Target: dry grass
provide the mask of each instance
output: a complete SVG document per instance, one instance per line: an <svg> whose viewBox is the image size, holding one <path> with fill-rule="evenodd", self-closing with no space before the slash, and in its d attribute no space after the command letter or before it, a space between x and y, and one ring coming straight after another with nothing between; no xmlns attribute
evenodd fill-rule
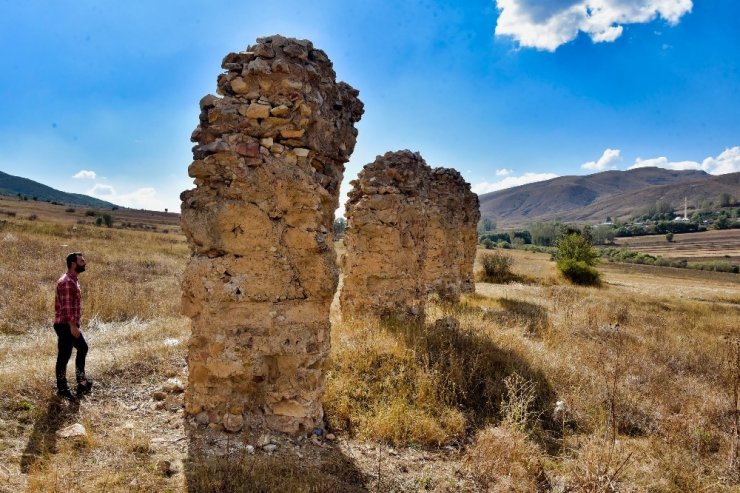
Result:
<svg viewBox="0 0 740 493"><path fill-rule="evenodd" d="M740 304L737 275L611 264L601 266L605 286L599 290L562 284L548 255L514 251L512 271L531 283L478 284L476 294L465 297L459 305L431 305L425 324L415 325L359 319L333 323L333 346L325 399L326 421L341 442L321 456L301 457L289 449L275 456L204 457L189 449L181 411L160 410L149 396L170 376L188 377L183 357L190 324L178 315L178 277L185 265L187 249L181 236L46 222L40 213L38 221L8 217L0 232L0 463L0 491L363 491L550 491L739 491L738 463L738 349ZM54 282L64 269L63 255L72 249L85 251L90 269L81 277L85 307L83 329L91 345L88 367L99 384L93 396L76 407L60 405L52 396L55 337L50 327ZM78 442L55 440L54 431L77 420L87 426L89 439ZM164 458L180 465L180 472L168 477L157 470L157 463ZM459 321L435 325L436 320L448 317Z"/></svg>

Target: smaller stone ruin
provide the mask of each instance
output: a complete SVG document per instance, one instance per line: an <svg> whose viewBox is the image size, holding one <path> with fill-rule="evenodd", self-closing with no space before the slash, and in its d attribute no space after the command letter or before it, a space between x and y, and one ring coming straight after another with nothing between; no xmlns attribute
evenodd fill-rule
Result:
<svg viewBox="0 0 740 493"><path fill-rule="evenodd" d="M227 71L218 77L218 92L224 97L206 96L200 101L200 123L192 135L194 160L188 170L197 188L182 193L182 225L192 253L183 278L183 313L192 318L192 334L188 350L189 382L185 397L186 410L200 424L239 432L244 426L293 433L313 429L323 418L321 403L325 379L323 368L330 348L329 310L338 279L331 229L344 167L354 149L357 133L354 127L364 111L356 90L337 79L328 56L309 41L273 36L262 38L244 52L227 54L221 66Z"/></svg>
<svg viewBox="0 0 740 493"><path fill-rule="evenodd" d="M477 241L476 225L480 217L478 197L455 169L430 168L419 154L405 151L387 153L364 167L355 181L346 206L348 225L345 238L344 280L340 300L344 317L365 313L372 313L382 316L422 318L428 294L435 292L444 300L457 301L461 293L474 291L473 266Z"/></svg>

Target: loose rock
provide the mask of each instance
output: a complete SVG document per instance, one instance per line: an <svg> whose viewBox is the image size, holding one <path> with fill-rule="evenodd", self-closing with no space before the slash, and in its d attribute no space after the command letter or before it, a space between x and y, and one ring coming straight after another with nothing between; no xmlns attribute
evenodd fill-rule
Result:
<svg viewBox="0 0 740 493"><path fill-rule="evenodd" d="M79 423L74 424L59 430L56 433L57 437L64 438L87 437L87 433L85 427Z"/></svg>
<svg viewBox="0 0 740 493"><path fill-rule="evenodd" d="M174 393L182 393L185 389L185 387L180 379L176 378L169 378L163 386L163 390L167 392Z"/></svg>

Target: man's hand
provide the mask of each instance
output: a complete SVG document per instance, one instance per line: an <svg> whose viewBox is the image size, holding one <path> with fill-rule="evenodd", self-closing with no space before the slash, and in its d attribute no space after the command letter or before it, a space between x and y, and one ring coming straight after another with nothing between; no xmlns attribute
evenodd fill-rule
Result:
<svg viewBox="0 0 740 493"><path fill-rule="evenodd" d="M80 330L79 329L76 324L72 323L70 323L70 329L71 333L74 338L79 338L81 334Z"/></svg>

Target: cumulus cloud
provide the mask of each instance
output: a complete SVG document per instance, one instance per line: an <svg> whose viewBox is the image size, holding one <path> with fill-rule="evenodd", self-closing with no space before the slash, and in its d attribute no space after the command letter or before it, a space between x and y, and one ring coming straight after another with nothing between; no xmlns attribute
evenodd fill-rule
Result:
<svg viewBox="0 0 740 493"><path fill-rule="evenodd" d="M513 171L513 170L505 168L501 168L503 169L497 169L495 173L496 173L496 176L506 176L510 175Z"/></svg>
<svg viewBox="0 0 740 493"><path fill-rule="evenodd" d="M91 170L81 170L73 176L73 178L78 179L93 179L93 180L97 178L97 176L95 172Z"/></svg>
<svg viewBox="0 0 740 493"><path fill-rule="evenodd" d="M618 149L613 149L607 148L603 153L601 157L596 161L586 162L580 166L584 169L595 170L616 169L617 165L622 160L621 155L621 151Z"/></svg>
<svg viewBox="0 0 740 493"><path fill-rule="evenodd" d="M128 193L118 193L112 185L104 184L95 184L91 189L87 191L88 195L126 207L139 209L160 210L164 208L162 201L155 188L149 187L140 188Z"/></svg>
<svg viewBox="0 0 740 493"><path fill-rule="evenodd" d="M629 169L648 167L657 167L674 170L702 170L710 174L717 175L740 172L740 146L735 146L724 151L716 157L707 157L702 162L690 161L670 161L666 156L648 159L637 158L635 162Z"/></svg>
<svg viewBox="0 0 740 493"><path fill-rule="evenodd" d="M113 186L105 184L96 184L86 193L89 195L99 197L104 196L109 197L117 194Z"/></svg>
<svg viewBox="0 0 740 493"><path fill-rule="evenodd" d="M504 189L522 185L535 182L547 180L558 177L558 175L551 173L530 173L532 172L519 176L508 176L501 180L494 182L482 182L474 184L471 188L474 193L483 194Z"/></svg>
<svg viewBox="0 0 740 493"><path fill-rule="evenodd" d="M520 46L550 51L556 50L559 46L575 39L580 31L589 35L593 42L612 42L621 36L625 24L646 23L660 17L672 25L677 24L681 17L692 10L692 0L495 0L500 15L494 32L499 36L509 36L516 40Z"/></svg>

